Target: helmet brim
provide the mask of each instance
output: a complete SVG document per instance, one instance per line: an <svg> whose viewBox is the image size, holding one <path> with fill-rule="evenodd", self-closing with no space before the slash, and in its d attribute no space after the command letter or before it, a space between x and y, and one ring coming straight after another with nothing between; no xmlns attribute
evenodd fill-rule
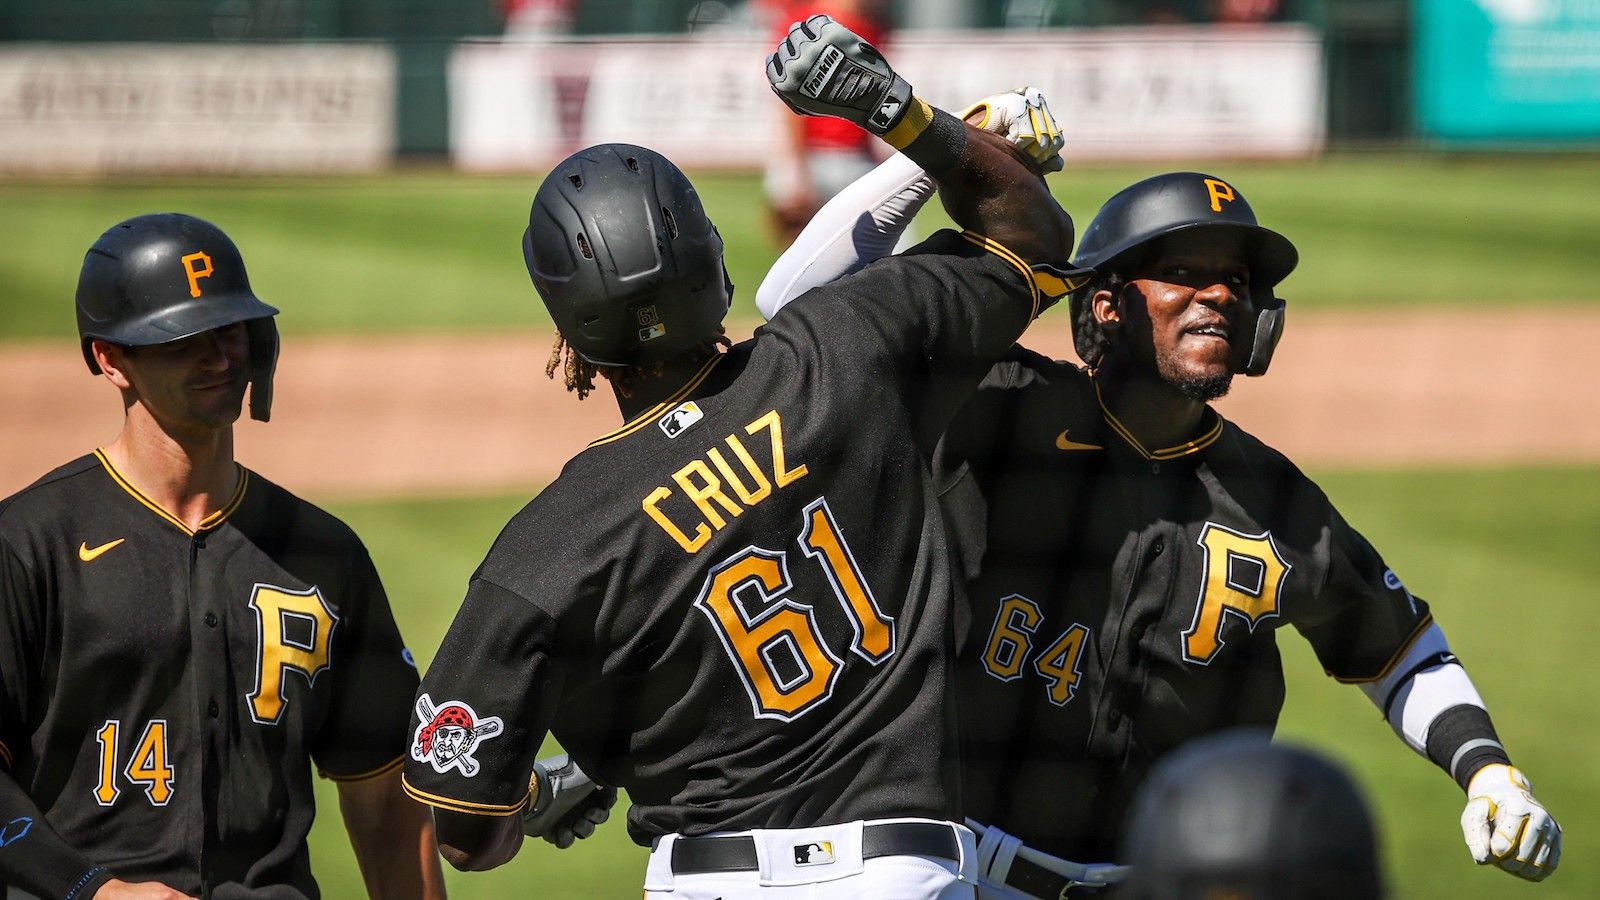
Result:
<svg viewBox="0 0 1600 900"><path fill-rule="evenodd" d="M154 346L174 342L220 328L277 315L280 310L261 301L251 293L209 297L103 328L84 328L83 338L97 338L124 346Z"/></svg>
<svg viewBox="0 0 1600 900"><path fill-rule="evenodd" d="M1092 258L1082 256L1074 261L1074 265L1093 269L1102 274L1109 274L1133 262L1151 244L1171 235L1204 229L1234 235L1243 251L1252 271L1253 284L1271 289L1291 273L1298 265L1298 253L1292 242L1279 233L1259 225L1233 222L1190 222L1176 224L1153 233L1144 234L1110 248Z"/></svg>

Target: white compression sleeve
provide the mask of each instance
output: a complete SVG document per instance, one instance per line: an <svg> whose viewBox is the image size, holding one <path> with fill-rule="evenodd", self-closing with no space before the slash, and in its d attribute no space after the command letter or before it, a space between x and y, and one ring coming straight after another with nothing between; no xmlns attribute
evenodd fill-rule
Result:
<svg viewBox="0 0 1600 900"><path fill-rule="evenodd" d="M912 220L936 189L932 179L918 166L902 154L895 154L831 198L805 227L792 246L779 257L757 290L756 306L769 321L785 304L809 290L855 271L871 261L889 255Z"/></svg>
<svg viewBox="0 0 1600 900"><path fill-rule="evenodd" d="M1440 628L1435 624L1422 633L1388 676L1376 682L1360 685L1363 691L1387 718L1395 732L1417 752L1427 756L1428 730L1440 715L1450 709L1463 705L1484 708L1482 699L1462 666L1456 661Z"/></svg>

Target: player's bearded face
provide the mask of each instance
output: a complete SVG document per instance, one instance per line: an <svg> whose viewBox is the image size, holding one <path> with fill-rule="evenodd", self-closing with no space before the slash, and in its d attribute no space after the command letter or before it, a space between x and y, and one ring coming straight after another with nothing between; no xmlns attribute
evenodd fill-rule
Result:
<svg viewBox="0 0 1600 900"><path fill-rule="evenodd" d="M124 369L142 404L162 425L188 431L214 430L230 425L238 419L248 381L248 341L246 327L240 323L170 343L124 351Z"/></svg>
<svg viewBox="0 0 1600 900"><path fill-rule="evenodd" d="M1165 238L1131 279L1122 299L1123 329L1127 349L1139 362L1153 365L1159 378L1192 399L1205 402L1225 395L1235 372L1241 369L1250 349L1248 329L1254 315L1249 288L1250 269L1237 242L1225 234L1195 230Z"/></svg>

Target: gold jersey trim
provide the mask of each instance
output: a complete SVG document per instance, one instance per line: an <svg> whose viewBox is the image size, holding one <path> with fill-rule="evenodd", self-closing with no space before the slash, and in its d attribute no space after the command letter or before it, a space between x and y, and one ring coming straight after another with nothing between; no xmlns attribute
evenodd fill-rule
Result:
<svg viewBox="0 0 1600 900"><path fill-rule="evenodd" d="M239 476L235 491L227 503L201 521L198 528L192 529L183 521L162 507L138 489L118 471L101 448L97 448L93 453L116 484L140 503L191 537L201 532L211 530L222 524L230 514L240 506L246 493L250 475L249 470L235 463Z"/></svg>
<svg viewBox="0 0 1600 900"><path fill-rule="evenodd" d="M961 232L960 236L969 242L1001 258L1017 269L1027 284L1030 292L1030 322L1039 315L1040 289L1031 267L1016 254L1000 243L977 232L968 230Z"/></svg>
<svg viewBox="0 0 1600 900"><path fill-rule="evenodd" d="M5 769L10 770L14 761L13 756L8 746L2 741L0 741L0 762L3 762Z"/></svg>
<svg viewBox="0 0 1600 900"><path fill-rule="evenodd" d="M376 769L360 773L348 775L336 775L319 768L319 775L325 779L338 783L347 783L363 781L383 776L401 769L405 762L406 756L403 754Z"/></svg>
<svg viewBox="0 0 1600 900"><path fill-rule="evenodd" d="M618 429L592 441L587 447L595 447L621 439L638 431L648 425L689 396L709 375L714 368L724 359L724 354L718 353L706 362L687 382L672 393L669 397L632 419Z"/></svg>
<svg viewBox="0 0 1600 900"><path fill-rule="evenodd" d="M410 784L406 778L402 775L402 786L406 793L414 799L424 804L460 813L492 817L506 817L520 814L527 802L527 797L512 805L486 804L460 800L430 793L419 789Z"/></svg>
<svg viewBox="0 0 1600 900"><path fill-rule="evenodd" d="M1167 461L1195 453L1215 443L1221 436L1225 421L1211 409L1215 420L1212 427L1198 437L1167 448L1147 450L1132 433L1112 412L1104 401L1098 381L1094 379L1093 369L1088 372L1103 418L1121 438L1146 459L1157 461Z"/></svg>
<svg viewBox="0 0 1600 900"><path fill-rule="evenodd" d="M1389 676L1410 651L1414 644L1433 623L1433 618L1430 612L1421 619L1412 632L1392 655L1378 673L1369 677L1352 678L1339 676L1330 671L1325 672L1341 684L1365 684L1378 682Z"/></svg>

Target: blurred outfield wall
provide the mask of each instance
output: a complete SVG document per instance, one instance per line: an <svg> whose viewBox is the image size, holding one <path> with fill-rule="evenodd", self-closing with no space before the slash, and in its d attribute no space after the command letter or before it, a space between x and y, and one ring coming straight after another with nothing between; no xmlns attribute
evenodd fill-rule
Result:
<svg viewBox="0 0 1600 900"><path fill-rule="evenodd" d="M896 39L891 52L896 66L929 101L953 110L1023 83L1043 88L1069 137L1065 154L1079 160L1133 160L1197 158L1304 158L1322 150L1325 96L1319 35L1300 25L1286 24L1242 29L1201 26L1016 33L978 32L912 33ZM773 99L762 72L771 42L755 37L733 40L532 43L480 42L457 44L449 64L452 157L459 168L474 170L526 170L547 167L582 146L611 140L648 144L686 167L757 168L776 151L787 111Z"/></svg>
<svg viewBox="0 0 1600 900"><path fill-rule="evenodd" d="M0 173L97 172L373 171L389 166L398 152L398 66L394 49L380 43L132 44L0 44ZM1313 156L1323 147L1325 94L1319 34L1299 24L1281 24L1242 29L1201 26L1034 32L926 32L909 34L894 43L895 62L927 98L953 109L1025 82L1043 88L1072 136L1066 152L1077 159L1286 158ZM648 144L688 167L759 168L781 141L783 108L771 97L762 72L770 41L754 35L741 38L460 42L449 54L447 70L449 156L468 170L539 170L582 145L617 140Z"/></svg>
<svg viewBox="0 0 1600 900"><path fill-rule="evenodd" d="M760 71L771 40L751 24L678 35L519 41L465 36L494 26L484 11L449 23L400 15L381 26L326 2L275 32L260 15L232 34L227 17L89 16L105 26L69 42L73 27L48 28L32 1L0 17L0 174L140 172L354 172L384 169L404 154L446 155L467 170L538 170L583 144L616 139L651 144L689 166L756 169L777 140L783 110L769 96ZM892 53L922 94L950 108L1026 82L1044 88L1071 135L1067 153L1079 160L1302 158L1317 155L1332 138L1400 140L1412 146L1531 149L1600 147L1600 2L1582 0L1347 0L1302 23L897 32ZM84 18L96 2L64 4L60 16ZM118 42L119 33L145 40L168 33L181 42ZM168 0L163 8L200 8L190 0ZM369 40L307 40L328 34ZM223 0L217 10L253 4Z"/></svg>

